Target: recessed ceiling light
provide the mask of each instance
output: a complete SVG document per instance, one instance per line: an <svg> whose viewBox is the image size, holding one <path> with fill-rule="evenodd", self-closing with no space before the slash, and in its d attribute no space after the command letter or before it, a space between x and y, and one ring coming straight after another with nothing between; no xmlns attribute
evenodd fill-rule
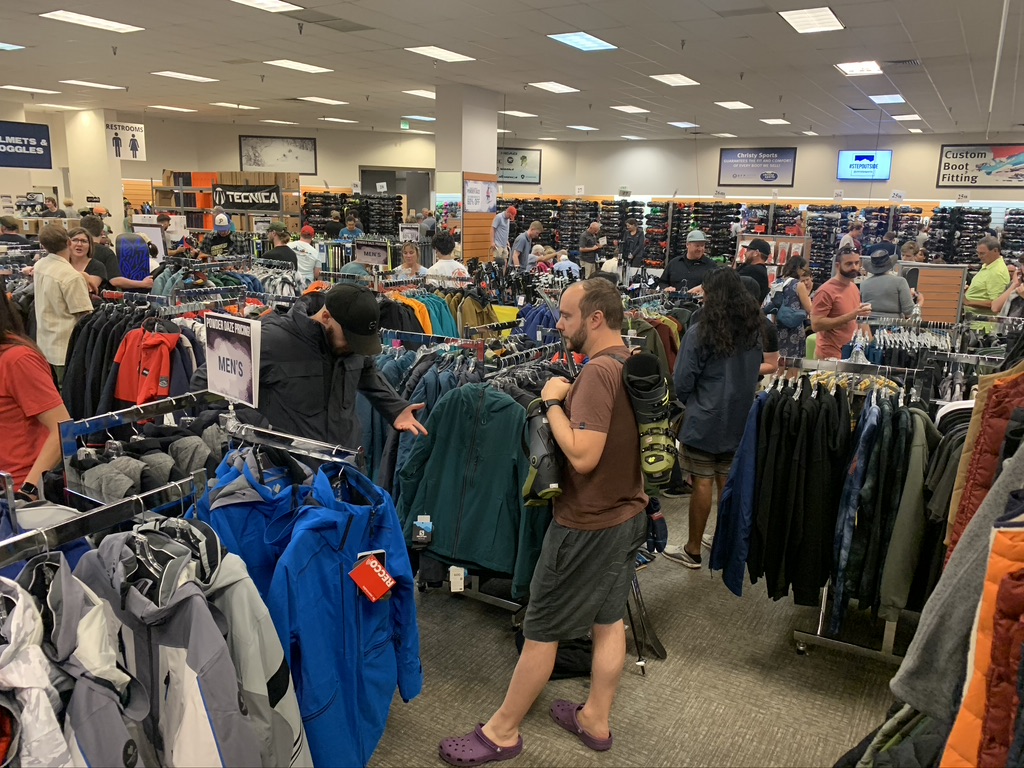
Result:
<svg viewBox="0 0 1024 768"><path fill-rule="evenodd" d="M428 122L433 122L437 119L434 117L419 115L403 115L402 118L404 119L421 121Z"/></svg>
<svg viewBox="0 0 1024 768"><path fill-rule="evenodd" d="M436 92L430 91L423 89L416 89L414 90L407 90L402 92L406 94L418 96L431 99L436 99Z"/></svg>
<svg viewBox="0 0 1024 768"><path fill-rule="evenodd" d="M768 118L766 119L761 119L760 121L766 124L771 125L788 125L791 123L789 121L781 118Z"/></svg>
<svg viewBox="0 0 1024 768"><path fill-rule="evenodd" d="M547 36L554 40L586 52L594 51L615 50L616 46L584 32L574 32L570 33L554 34Z"/></svg>
<svg viewBox="0 0 1024 768"><path fill-rule="evenodd" d="M144 31L144 28L63 10L58 10L39 15L44 18L72 23L100 30L121 33L125 33L137 31Z"/></svg>
<svg viewBox="0 0 1024 768"><path fill-rule="evenodd" d="M534 118L538 117L538 115L526 112L515 110L503 110L498 113L510 116L522 118Z"/></svg>
<svg viewBox="0 0 1024 768"><path fill-rule="evenodd" d="M408 129L402 131L402 133L413 134L434 135L432 131L428 131L416 129Z"/></svg>
<svg viewBox="0 0 1024 768"><path fill-rule="evenodd" d="M814 131L809 130L801 132L803 133L803 135L814 137L812 136L818 136L819 134Z"/></svg>
<svg viewBox="0 0 1024 768"><path fill-rule="evenodd" d="M835 67L845 75L851 77L873 75L878 75L883 73L881 68L876 61L864 61L862 62L851 62L836 64Z"/></svg>
<svg viewBox="0 0 1024 768"><path fill-rule="evenodd" d="M9 51L20 50L24 49L24 46L13 44L0 42L0 51Z"/></svg>
<svg viewBox="0 0 1024 768"><path fill-rule="evenodd" d="M505 133L509 133L512 131L505 129L499 129L501 128L497 129L497 133L501 134Z"/></svg>
<svg viewBox="0 0 1024 768"><path fill-rule="evenodd" d="M778 12L780 16L786 21L799 33L810 33L841 30L845 28L829 7L819 7Z"/></svg>
<svg viewBox="0 0 1024 768"><path fill-rule="evenodd" d="M752 109L753 107L741 101L727 101L723 102L715 102L715 104L721 107L732 110Z"/></svg>
<svg viewBox="0 0 1024 768"><path fill-rule="evenodd" d="M572 129L583 131L596 131L600 129L584 125L570 125L566 127Z"/></svg>
<svg viewBox="0 0 1024 768"><path fill-rule="evenodd" d="M720 138L736 138L737 136L733 134L729 133L714 133L713 136Z"/></svg>
<svg viewBox="0 0 1024 768"><path fill-rule="evenodd" d="M700 83L685 76L680 74L665 74L659 75L650 76L651 78L671 86L684 86L699 85Z"/></svg>
<svg viewBox="0 0 1024 768"><path fill-rule="evenodd" d="M358 121L347 119L332 117L321 117L317 119L322 121L339 123L350 124L354 124L358 122Z"/></svg>
<svg viewBox="0 0 1024 768"><path fill-rule="evenodd" d="M891 115L894 120L903 122L906 121L918 121L922 119L918 114L914 113L913 114Z"/></svg>
<svg viewBox="0 0 1024 768"><path fill-rule="evenodd" d="M312 96L308 97L298 97L298 100L301 100L316 103L327 105L346 105L348 102L322 97L316 96Z"/></svg>
<svg viewBox="0 0 1024 768"><path fill-rule="evenodd" d="M446 49L434 46L423 46L419 47L406 48L407 51L430 57L434 59L450 63L457 62L475 61L475 59Z"/></svg>
<svg viewBox="0 0 1024 768"><path fill-rule="evenodd" d="M289 11L305 10L300 6L280 0L232 0L235 2L247 6L273 13L277 13Z"/></svg>
<svg viewBox="0 0 1024 768"><path fill-rule="evenodd" d="M334 70L296 61L287 59L279 59L262 62L265 64L294 70L309 73L328 73Z"/></svg>
<svg viewBox="0 0 1024 768"><path fill-rule="evenodd" d="M59 94L59 91L40 89L29 87L10 85L3 85L5 86L0 86L0 88L10 90L33 93L52 95Z"/></svg>
<svg viewBox="0 0 1024 768"><path fill-rule="evenodd" d="M901 104L906 102L900 94L890 94L888 95L873 95L868 97L877 105L887 104Z"/></svg>
<svg viewBox="0 0 1024 768"><path fill-rule="evenodd" d="M297 125L298 123L290 121L277 120L273 119L263 119L259 122L271 124L286 125Z"/></svg>
<svg viewBox="0 0 1024 768"><path fill-rule="evenodd" d="M922 129L916 128L910 128L909 127L908 132L916 134L920 134L923 133Z"/></svg>
<svg viewBox="0 0 1024 768"><path fill-rule="evenodd" d="M621 138L632 141L641 140L645 140L647 138L633 135L622 135Z"/></svg>
<svg viewBox="0 0 1024 768"><path fill-rule="evenodd" d="M85 108L79 107L53 104L45 103L38 103L40 104L29 105L35 107L48 108L60 110L70 110L79 111Z"/></svg>
<svg viewBox="0 0 1024 768"><path fill-rule="evenodd" d="M645 109L634 106L628 105L622 106L612 106L611 108L622 112L630 114L649 113L650 110Z"/></svg>
<svg viewBox="0 0 1024 768"><path fill-rule="evenodd" d="M541 137L537 140L542 141L556 141L559 140L555 137Z"/></svg>
<svg viewBox="0 0 1024 768"><path fill-rule="evenodd" d="M92 88L111 90L126 90L125 86L110 85L88 81L74 80L64 80L60 83Z"/></svg>
<svg viewBox="0 0 1024 768"><path fill-rule="evenodd" d="M152 75L184 80L188 81L201 83L218 82L216 79L210 78L172 71L161 71L149 73Z"/></svg>
<svg viewBox="0 0 1024 768"><path fill-rule="evenodd" d="M699 127L698 125L691 122L683 121L677 121L673 122L669 122L668 124L678 128L682 128L686 129Z"/></svg>
<svg viewBox="0 0 1024 768"><path fill-rule="evenodd" d="M578 92L578 89L553 81L546 81L544 82L539 82L529 83L530 86L555 93L565 93Z"/></svg>
<svg viewBox="0 0 1024 768"><path fill-rule="evenodd" d="M260 109L259 107L237 104L222 102L215 102L210 104L211 106L215 106L234 109L245 110L256 110Z"/></svg>
<svg viewBox="0 0 1024 768"><path fill-rule="evenodd" d="M190 113L198 111L193 109L162 105L149 105L149 109L157 109L169 111Z"/></svg>

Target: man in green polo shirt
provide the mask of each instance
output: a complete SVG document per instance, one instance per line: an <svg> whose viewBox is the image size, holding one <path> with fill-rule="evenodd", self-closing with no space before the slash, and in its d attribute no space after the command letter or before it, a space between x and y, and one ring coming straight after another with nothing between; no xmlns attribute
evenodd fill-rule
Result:
<svg viewBox="0 0 1024 768"><path fill-rule="evenodd" d="M992 314L992 302L1005 291L1010 282L1009 272L1001 254L999 241L995 237L987 236L978 241L977 254L983 265L971 282L964 295L964 306L976 314Z"/></svg>

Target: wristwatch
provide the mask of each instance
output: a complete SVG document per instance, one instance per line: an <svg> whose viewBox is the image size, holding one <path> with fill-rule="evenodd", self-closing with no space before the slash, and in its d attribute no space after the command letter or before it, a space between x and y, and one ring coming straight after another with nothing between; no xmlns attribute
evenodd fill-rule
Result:
<svg viewBox="0 0 1024 768"><path fill-rule="evenodd" d="M545 415L551 407L558 406L563 406L563 401L555 399L545 400L543 404Z"/></svg>
<svg viewBox="0 0 1024 768"><path fill-rule="evenodd" d="M16 496L18 496L25 500L35 501L39 499L39 489L34 484L25 482L16 493Z"/></svg>

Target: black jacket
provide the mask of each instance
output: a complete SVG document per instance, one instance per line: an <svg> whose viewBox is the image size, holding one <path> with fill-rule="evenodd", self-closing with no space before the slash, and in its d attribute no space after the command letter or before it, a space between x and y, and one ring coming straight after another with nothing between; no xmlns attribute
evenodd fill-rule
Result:
<svg viewBox="0 0 1024 768"><path fill-rule="evenodd" d="M769 280L767 271L767 267L763 264L753 264L745 263L737 269L737 273L741 276L747 276L752 278L757 281L759 288L759 292L758 301L762 303L769 292Z"/></svg>
<svg viewBox="0 0 1024 768"><path fill-rule="evenodd" d="M659 284L673 287L680 291L689 290L702 285L704 279L708 273L721 266L706 256L694 261L688 260L685 255L671 260L658 280Z"/></svg>
<svg viewBox="0 0 1024 768"><path fill-rule="evenodd" d="M638 227L636 235L630 235L627 230L620 241L622 259L630 266L635 267L641 266L644 254L645 246L645 238L643 230Z"/></svg>

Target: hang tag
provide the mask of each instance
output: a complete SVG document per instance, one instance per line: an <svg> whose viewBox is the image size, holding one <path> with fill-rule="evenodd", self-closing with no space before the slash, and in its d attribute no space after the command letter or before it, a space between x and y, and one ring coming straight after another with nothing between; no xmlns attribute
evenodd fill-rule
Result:
<svg viewBox="0 0 1024 768"><path fill-rule="evenodd" d="M517 307L521 307L525 306L525 302L526 298L525 295L519 294L521 295L517 295Z"/></svg>
<svg viewBox="0 0 1024 768"><path fill-rule="evenodd" d="M449 580L452 593L465 591L465 569L457 566L451 566L449 569Z"/></svg>
<svg viewBox="0 0 1024 768"><path fill-rule="evenodd" d="M429 515L420 515L414 523L412 542L415 545L427 545L432 539L432 523Z"/></svg>
<svg viewBox="0 0 1024 768"><path fill-rule="evenodd" d="M536 332L536 339L539 343L543 341L543 331L539 328Z"/></svg>
<svg viewBox="0 0 1024 768"><path fill-rule="evenodd" d="M363 593L370 601L375 603L385 596L396 584L394 579L375 556L371 555L360 561L348 574Z"/></svg>
<svg viewBox="0 0 1024 768"><path fill-rule="evenodd" d="M631 338L636 337L638 332L634 329L628 329L627 332L627 336Z"/></svg>

